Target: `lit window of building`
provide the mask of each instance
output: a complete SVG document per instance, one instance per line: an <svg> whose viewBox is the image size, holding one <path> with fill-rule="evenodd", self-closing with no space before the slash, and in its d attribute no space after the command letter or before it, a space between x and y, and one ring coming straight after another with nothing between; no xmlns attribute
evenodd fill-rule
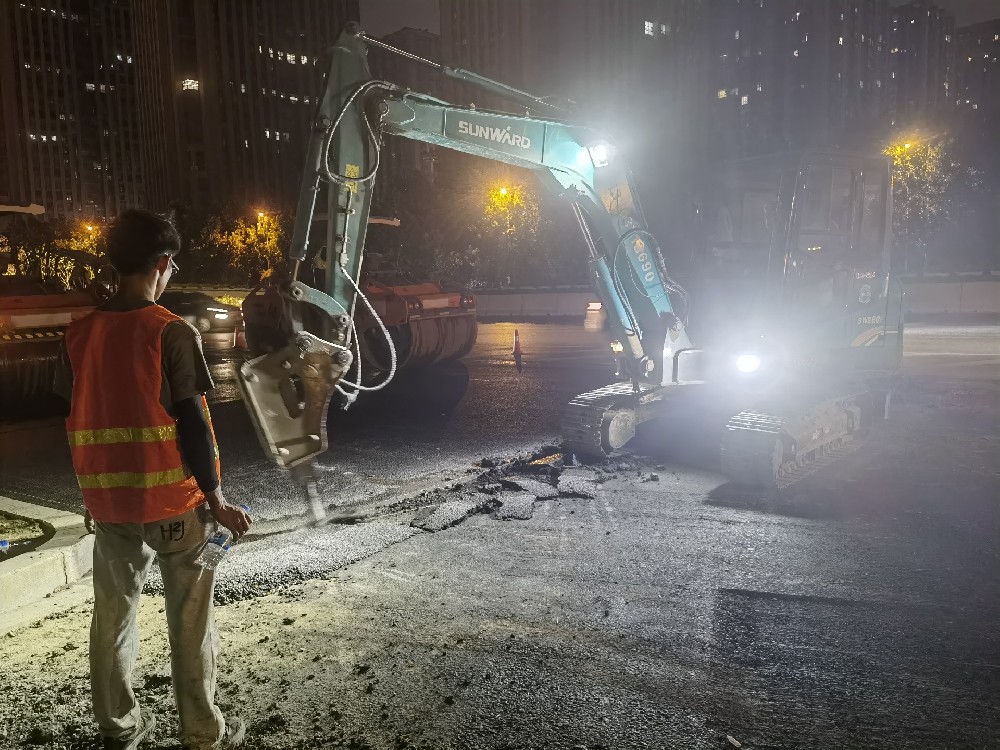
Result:
<svg viewBox="0 0 1000 750"><path fill-rule="evenodd" d="M650 36L654 36L654 23L651 21L644 21L644 33Z"/></svg>
<svg viewBox="0 0 1000 750"><path fill-rule="evenodd" d="M299 62L304 65L308 63L308 57L305 55L300 55Z"/></svg>
<svg viewBox="0 0 1000 750"><path fill-rule="evenodd" d="M734 34L734 39L739 40L740 38L740 30L736 30Z"/></svg>
<svg viewBox="0 0 1000 750"><path fill-rule="evenodd" d="M760 82L759 81L756 85L756 90L757 92L761 92L762 90L762 83Z"/></svg>
<svg viewBox="0 0 1000 750"><path fill-rule="evenodd" d="M727 91L724 89L719 89L717 95L719 99L723 99L727 97Z"/></svg>
<svg viewBox="0 0 1000 750"><path fill-rule="evenodd" d="M745 95L741 97L741 105L747 105L749 100L749 96Z"/></svg>
<svg viewBox="0 0 1000 750"><path fill-rule="evenodd" d="M198 91L200 88L200 84L198 80L192 79L185 79L181 81L181 91ZM102 88L103 91L103 85Z"/></svg>
<svg viewBox="0 0 1000 750"><path fill-rule="evenodd" d="M793 55L794 57L798 57L799 55L799 49L798 51L797 49L793 51Z"/></svg>
<svg viewBox="0 0 1000 750"><path fill-rule="evenodd" d="M838 44L841 46L843 46L844 42L843 38L842 36L838 38Z"/></svg>
<svg viewBox="0 0 1000 750"><path fill-rule="evenodd" d="M241 93L246 93L247 88L245 83L241 83L240 86Z"/></svg>
<svg viewBox="0 0 1000 750"><path fill-rule="evenodd" d="M670 30L670 26L667 24L661 23L660 26L660 31L661 35L666 35Z"/></svg>

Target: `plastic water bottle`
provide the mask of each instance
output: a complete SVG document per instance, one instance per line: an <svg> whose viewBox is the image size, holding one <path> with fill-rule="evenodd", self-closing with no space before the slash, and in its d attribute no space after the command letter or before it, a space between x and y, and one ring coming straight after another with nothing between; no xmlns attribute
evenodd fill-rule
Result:
<svg viewBox="0 0 1000 750"><path fill-rule="evenodd" d="M0 556L4 555L8 553L10 548L10 542L5 539L0 539Z"/></svg>
<svg viewBox="0 0 1000 750"><path fill-rule="evenodd" d="M232 531L221 525L216 532L209 538L196 560L206 569L214 570L229 551L232 545ZM250 507L241 504L242 509L248 513L250 512Z"/></svg>

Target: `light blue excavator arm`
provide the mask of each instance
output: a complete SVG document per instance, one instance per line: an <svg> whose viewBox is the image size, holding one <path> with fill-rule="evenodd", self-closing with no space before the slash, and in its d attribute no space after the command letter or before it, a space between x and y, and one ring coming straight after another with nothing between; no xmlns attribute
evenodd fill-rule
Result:
<svg viewBox="0 0 1000 750"><path fill-rule="evenodd" d="M622 361L636 391L670 382L674 352L690 347L684 328L686 294L669 276L658 244L648 229L627 164L613 146L591 129L546 116L508 114L455 105L372 77L367 62L368 45L381 43L352 26L341 34L329 55L329 68L310 139L291 246L292 275L283 292L289 304L289 343L323 350L338 364L322 369L329 396L350 363L351 328L348 322L356 304L372 192L377 178L383 134L409 138L531 170L544 188L568 202L577 218L588 254L593 285L624 348ZM269 375L279 377L292 347L278 356L261 357L243 368L244 393L265 447L285 466L304 461L326 448L326 431L311 411L327 409L315 399L291 417L278 407L289 399L274 396L281 388ZM469 72L442 68L444 73L533 109L561 111L546 101ZM313 281L319 268L321 280L312 284L302 283L307 271Z"/></svg>

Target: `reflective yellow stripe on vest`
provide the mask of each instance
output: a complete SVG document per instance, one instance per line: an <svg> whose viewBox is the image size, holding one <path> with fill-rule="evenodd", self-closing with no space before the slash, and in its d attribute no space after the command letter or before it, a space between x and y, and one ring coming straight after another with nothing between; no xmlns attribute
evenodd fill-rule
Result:
<svg viewBox="0 0 1000 750"><path fill-rule="evenodd" d="M133 488L144 489L172 484L182 481L190 477L190 473L183 467L163 471L143 473L139 472L115 472L78 475L79 486L83 489Z"/></svg>
<svg viewBox="0 0 1000 750"><path fill-rule="evenodd" d="M72 431L68 433L69 443L73 447L133 442L161 442L175 440L177 436L176 431L176 424L156 427L133 427L111 428Z"/></svg>

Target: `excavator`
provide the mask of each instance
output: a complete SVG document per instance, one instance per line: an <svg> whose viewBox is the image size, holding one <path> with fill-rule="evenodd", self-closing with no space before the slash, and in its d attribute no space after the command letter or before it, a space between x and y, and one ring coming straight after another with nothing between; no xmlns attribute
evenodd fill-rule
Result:
<svg viewBox="0 0 1000 750"><path fill-rule="evenodd" d="M889 380L901 357L901 290L889 274L891 197L890 164L886 158L815 150L742 161L722 170L699 210L707 228L691 293L676 281L643 212L635 180L621 152L598 132L575 122L571 106L525 92L466 70L441 65L385 44L351 24L330 49L324 89L314 118L288 259L290 273L280 289L284 330L280 347L242 364L237 379L263 447L281 465L290 468L317 507L311 460L328 448L325 418L335 390L350 398L382 386L344 378L360 354L352 320L359 304L379 322L361 284L367 221L385 136L406 137L533 171L542 187L566 202L578 223L593 286L607 314L620 381L577 396L566 405L562 425L563 449L582 460L599 460L628 444L641 424L693 404L727 412L721 440L721 465L732 482L774 486L849 440L888 406ZM366 51L375 45L513 104L516 113L461 106L371 76ZM391 337L379 321L390 354L389 378L397 364Z"/></svg>

